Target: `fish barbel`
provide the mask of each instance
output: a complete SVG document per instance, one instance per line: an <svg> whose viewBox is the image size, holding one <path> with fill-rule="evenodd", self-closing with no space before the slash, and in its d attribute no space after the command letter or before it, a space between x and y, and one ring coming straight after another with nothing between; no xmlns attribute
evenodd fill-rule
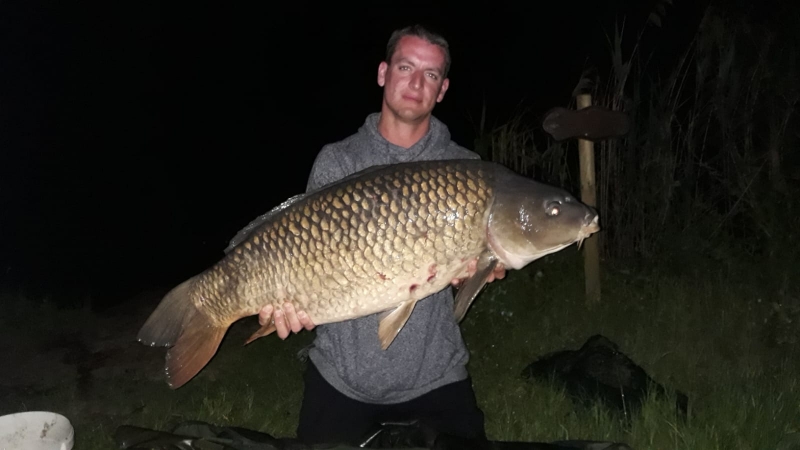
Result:
<svg viewBox="0 0 800 450"><path fill-rule="evenodd" d="M315 191L295 196L258 219L235 238L233 247L217 263L171 290L162 300L138 333L138 340L146 345L172 347L167 351L165 372L169 386L177 389L196 375L212 358L229 326L236 321L256 314L268 303L278 309L287 300L306 312L316 325L342 321L382 312L377 338L386 350L406 322L418 301L449 286L453 279L466 277L468 263L477 257L477 272L460 286L455 301L455 318L460 321L498 262L508 269L520 269L534 260L578 243L599 230L597 212L561 189L533 181L495 163L477 160L445 160L404 163L369 168ZM275 331L271 323L257 331L247 342Z"/></svg>

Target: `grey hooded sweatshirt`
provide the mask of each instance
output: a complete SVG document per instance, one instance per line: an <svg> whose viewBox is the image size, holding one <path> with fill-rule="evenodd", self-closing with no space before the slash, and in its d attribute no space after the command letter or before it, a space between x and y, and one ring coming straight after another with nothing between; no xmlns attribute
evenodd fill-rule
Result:
<svg viewBox="0 0 800 450"><path fill-rule="evenodd" d="M454 316L453 293L450 287L418 302L407 323L387 350L380 349L378 334L378 314L342 322L320 325L315 328L316 337L308 356L324 378L339 391L351 398L367 403L388 404L407 401L440 387L466 378L469 355ZM480 159L477 154L457 145L451 140L449 130L441 121L432 116L428 133L409 149L389 143L378 131L377 124L381 113L372 113L356 133L341 141L324 146L315 160L308 182L307 191L314 190L371 166L412 161L449 159Z"/></svg>

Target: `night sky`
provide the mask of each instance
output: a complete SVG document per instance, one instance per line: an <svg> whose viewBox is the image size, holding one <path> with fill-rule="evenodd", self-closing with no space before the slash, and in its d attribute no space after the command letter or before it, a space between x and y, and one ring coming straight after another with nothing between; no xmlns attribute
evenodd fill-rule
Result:
<svg viewBox="0 0 800 450"><path fill-rule="evenodd" d="M380 109L381 91L375 79L391 30L417 22L441 31L450 42L453 61L450 91L433 113L448 125L455 141L471 149L483 98L487 102L489 126L504 122L520 107L539 115L556 106L569 106L570 95L584 67L597 67L603 75L608 69L608 35L613 35L614 20L625 20L631 43L656 1L567 1L524 7L506 7L500 2L435 6L428 2L391 2L393 6L375 7L382 2L336 9L263 2L202 5L192 2L0 2L0 289L17 289L66 301L89 295L101 306L125 299L141 290L172 286L218 261L229 239L253 218L304 189L313 158L323 145L354 133L368 114ZM649 28L644 44L659 49L658 63L666 67L684 50L698 24L703 2L674 1L661 28Z"/></svg>

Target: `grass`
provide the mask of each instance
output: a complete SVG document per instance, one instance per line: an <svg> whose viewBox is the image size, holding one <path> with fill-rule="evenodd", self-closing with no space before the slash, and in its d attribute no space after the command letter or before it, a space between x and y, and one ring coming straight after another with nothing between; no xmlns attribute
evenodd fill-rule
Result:
<svg viewBox="0 0 800 450"><path fill-rule="evenodd" d="M472 311L464 330L473 355L472 370L481 403L487 412L487 426L494 439L547 441L578 438L623 441L635 448L743 449L748 448L776 448L778 443L800 420L796 349L772 347L767 338L772 316L765 296L769 290L727 280L679 278L651 273L605 273L603 304L588 308L583 299L579 266L545 265L511 275L505 282L490 287ZM674 414L674 398L651 398L628 425L599 405L588 408L578 407L562 392L548 384L521 382L519 376L520 369L541 354L566 348L577 349L589 336L598 333L607 336L660 383L689 394L690 416L684 421Z"/></svg>
<svg viewBox="0 0 800 450"><path fill-rule="evenodd" d="M800 420L797 348L789 344L776 344L769 338L775 311L769 300L774 288L740 277L677 275L652 270L605 266L602 304L589 307L584 303L581 262L574 247L491 284L475 302L461 327L471 352L470 369L479 403L486 414L487 433L494 440L547 442L568 439L610 440L624 442L636 449L737 449L776 448L782 439L794 437ZM68 380L38 392L30 391L0 403L3 413L41 409L64 413L75 424L78 449L113 448L113 432L123 424L166 430L185 420L198 420L264 431L278 437L293 437L302 393L302 363L296 355L314 336L306 331L283 342L269 337L243 348L240 344L256 324L246 320L232 327L215 359L197 377L178 391L169 390L158 375L163 351L133 343L120 355L129 367L114 375L100 375L85 389ZM621 350L663 385L686 393L691 401L688 418L677 418L669 398L649 397L642 409L626 422L600 404L584 406L574 403L558 385L522 379L521 372L528 363L551 351L577 348L590 336L599 332L620 345ZM16 335L29 331L35 341L48 327L50 336L75 332L83 311L62 311L38 304L35 316L41 325L16 326Z"/></svg>

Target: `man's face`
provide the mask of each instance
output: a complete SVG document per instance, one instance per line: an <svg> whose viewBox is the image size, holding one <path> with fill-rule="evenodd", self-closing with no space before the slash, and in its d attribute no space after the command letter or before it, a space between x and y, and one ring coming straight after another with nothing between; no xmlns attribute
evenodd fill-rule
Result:
<svg viewBox="0 0 800 450"><path fill-rule="evenodd" d="M404 36L399 42L390 63L383 62L379 65L378 76L378 84L384 88L384 94L383 99L384 107L397 117L409 122L418 122L428 118L436 103L442 100L449 85L449 80L443 77L445 66L445 55L443 50L437 46L415 36Z"/></svg>

